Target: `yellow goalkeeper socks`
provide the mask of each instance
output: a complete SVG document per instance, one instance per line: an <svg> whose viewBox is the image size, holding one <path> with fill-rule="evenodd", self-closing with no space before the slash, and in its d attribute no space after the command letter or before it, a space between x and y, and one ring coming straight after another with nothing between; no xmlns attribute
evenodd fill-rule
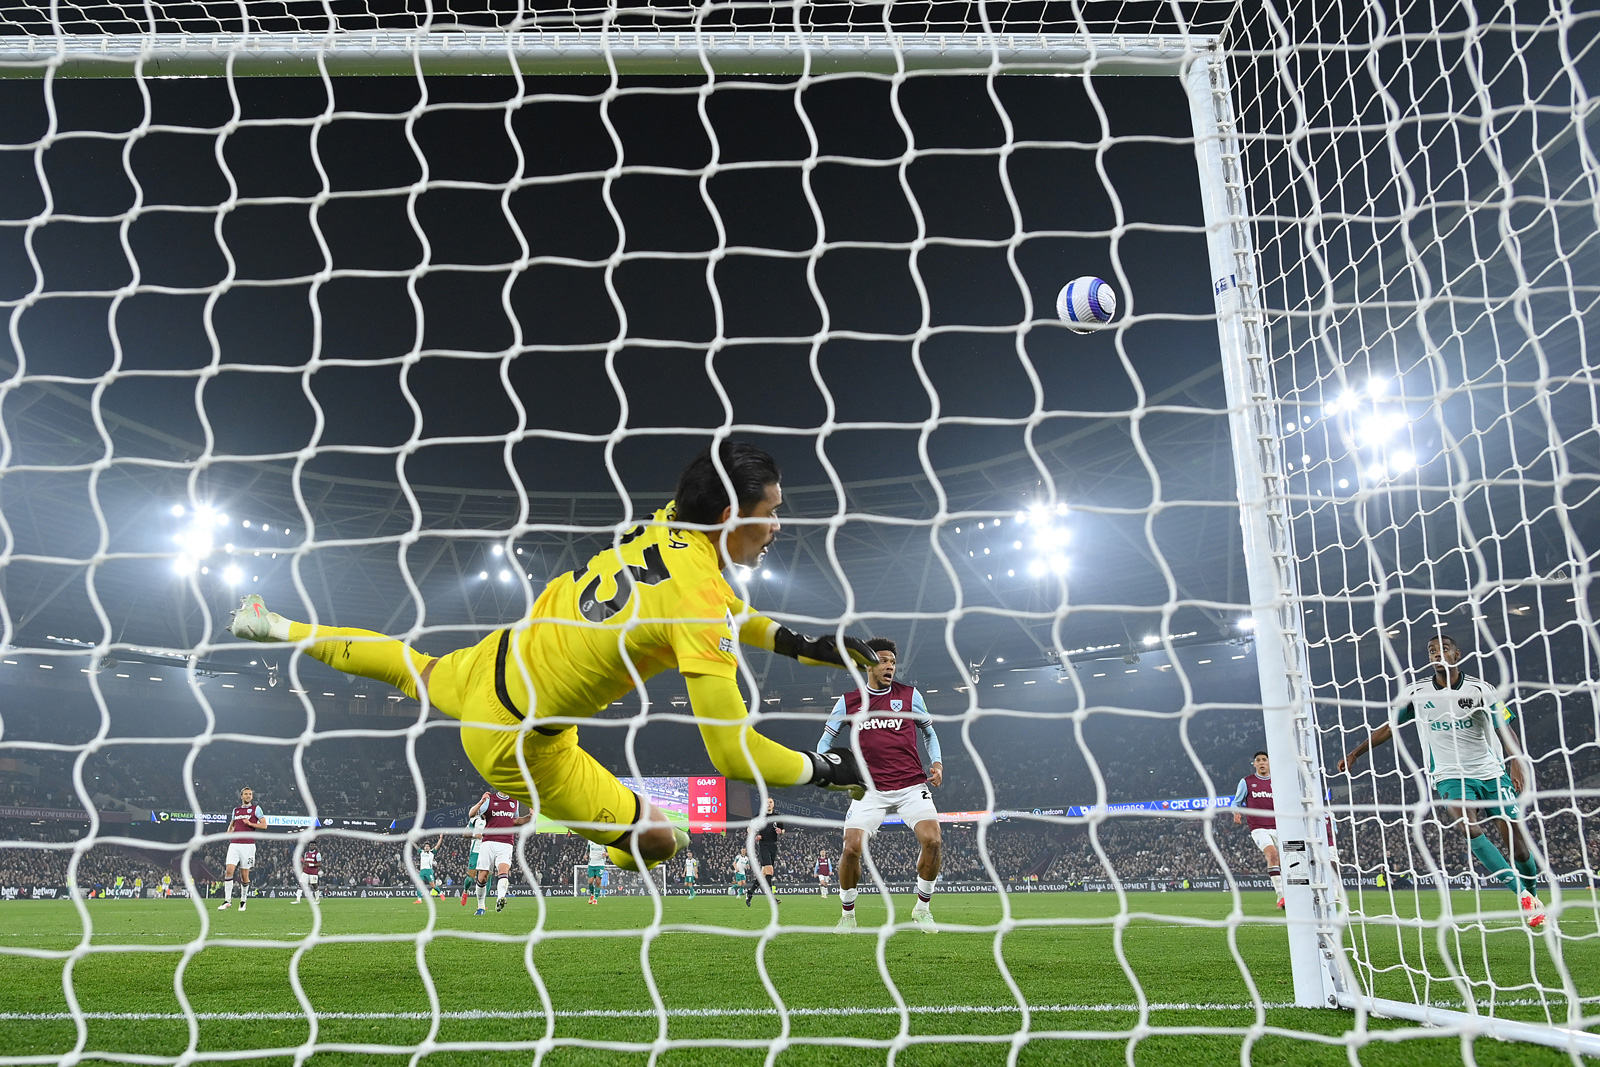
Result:
<svg viewBox="0 0 1600 1067"><path fill-rule="evenodd" d="M291 621L289 628L289 641L300 641L314 636L317 641L306 650L312 657L342 672L381 681L397 688L413 699L418 698L417 679L433 659L392 638L363 629L319 626Z"/></svg>

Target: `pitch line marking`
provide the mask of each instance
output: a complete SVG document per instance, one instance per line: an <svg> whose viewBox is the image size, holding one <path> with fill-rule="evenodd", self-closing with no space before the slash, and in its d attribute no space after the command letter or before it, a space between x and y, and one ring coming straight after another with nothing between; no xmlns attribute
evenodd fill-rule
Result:
<svg viewBox="0 0 1600 1067"><path fill-rule="evenodd" d="M88 1021L183 1021L189 1018L180 1012L61 1012L0 1012L0 1021L15 1022L70 1021L78 1017ZM777 1008L677 1008L664 1011L669 1018L774 1017L781 1015ZM199 1021L290 1021L307 1019L305 1012L195 1012L193 1017ZM785 1012L791 1017L836 1016L898 1016L900 1009L890 1006L875 1007L791 1008ZM1007 1005L928 1005L907 1007L907 1014L1019 1014L1020 1008ZM438 1012L441 1020L513 1020L546 1018L546 1012L535 1010L504 1011L468 1010ZM1138 1013L1138 1004L1068 1004L1030 1005L1032 1013ZM407 1020L426 1021L434 1018L430 1012L318 1012L317 1020ZM553 1011L551 1016L567 1019L602 1018L657 1018L660 1013L646 1009L583 1009ZM1148 1004L1148 1011L1254 1011L1255 1003L1206 1003L1162 1002ZM1540 1006L1543 1002L1530 998L1497 1001L1500 1006ZM1263 1002L1261 1007L1271 1010L1293 1008L1293 1002ZM1459 1002L1435 1002L1436 1007L1462 1007Z"/></svg>

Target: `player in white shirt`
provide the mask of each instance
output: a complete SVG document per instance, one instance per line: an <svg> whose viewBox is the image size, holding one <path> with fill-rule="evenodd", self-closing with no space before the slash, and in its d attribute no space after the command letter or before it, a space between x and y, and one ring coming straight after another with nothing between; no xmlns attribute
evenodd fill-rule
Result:
<svg viewBox="0 0 1600 1067"><path fill-rule="evenodd" d="M1419 738L1428 757L1428 774L1436 794L1446 802L1453 819L1465 825L1473 856L1496 878L1518 895L1519 905L1529 926L1536 931L1544 925L1544 910L1536 895L1538 871L1516 799L1524 786L1523 755L1510 725L1515 719L1514 710L1499 700L1496 688L1457 669L1462 654L1458 643L1447 634L1429 640L1428 651L1434 674L1405 686L1390 711L1390 722L1380 726L1336 765L1341 772L1353 767L1365 752L1388 741L1397 727L1415 719ZM1494 826L1513 855L1515 869L1484 829L1485 821Z"/></svg>
<svg viewBox="0 0 1600 1067"><path fill-rule="evenodd" d="M685 858L684 869L684 879L688 889L688 895L691 899L696 896L699 864L698 858L690 851Z"/></svg>
<svg viewBox="0 0 1600 1067"><path fill-rule="evenodd" d="M733 895L737 896L744 890L750 874L751 861L745 849L741 848L733 866L734 878Z"/></svg>
<svg viewBox="0 0 1600 1067"><path fill-rule="evenodd" d="M587 873L590 904L597 904L602 891L602 883L608 856L606 846L591 842L588 847Z"/></svg>
<svg viewBox="0 0 1600 1067"><path fill-rule="evenodd" d="M469 817L470 845L467 873L463 882L461 901L462 906L467 906L472 885L478 880L480 875L479 858L480 846L486 822L485 817L480 814Z"/></svg>
<svg viewBox="0 0 1600 1067"><path fill-rule="evenodd" d="M417 862L420 878L423 883L424 889L418 895L414 903L423 903L424 894L437 892L437 880L435 874L435 850L442 845L442 833L432 845L422 844L418 849Z"/></svg>

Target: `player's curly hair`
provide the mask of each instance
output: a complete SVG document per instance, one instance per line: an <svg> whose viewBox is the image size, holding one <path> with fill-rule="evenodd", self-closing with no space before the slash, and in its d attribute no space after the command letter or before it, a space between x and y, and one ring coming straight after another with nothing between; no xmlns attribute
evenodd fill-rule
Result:
<svg viewBox="0 0 1600 1067"><path fill-rule="evenodd" d="M675 497L678 520L701 525L714 525L720 522L723 509L729 506L729 497L720 473L708 448L698 453L682 473ZM765 498L767 487L780 481L779 468L770 454L750 444L729 440L723 442L718 451L721 462L738 500L738 511L757 505Z"/></svg>
<svg viewBox="0 0 1600 1067"><path fill-rule="evenodd" d="M883 637L874 637L866 641L867 646L876 652L887 651L894 655L898 661L899 656L897 643L891 639Z"/></svg>

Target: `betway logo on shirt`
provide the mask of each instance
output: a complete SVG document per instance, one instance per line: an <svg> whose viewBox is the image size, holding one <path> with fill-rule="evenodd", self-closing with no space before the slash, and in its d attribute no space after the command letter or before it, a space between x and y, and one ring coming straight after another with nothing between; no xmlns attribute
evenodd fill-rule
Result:
<svg viewBox="0 0 1600 1067"><path fill-rule="evenodd" d="M856 723L855 727L858 731L862 730L883 729L899 730L903 724L903 718L880 718L874 717L860 720Z"/></svg>

